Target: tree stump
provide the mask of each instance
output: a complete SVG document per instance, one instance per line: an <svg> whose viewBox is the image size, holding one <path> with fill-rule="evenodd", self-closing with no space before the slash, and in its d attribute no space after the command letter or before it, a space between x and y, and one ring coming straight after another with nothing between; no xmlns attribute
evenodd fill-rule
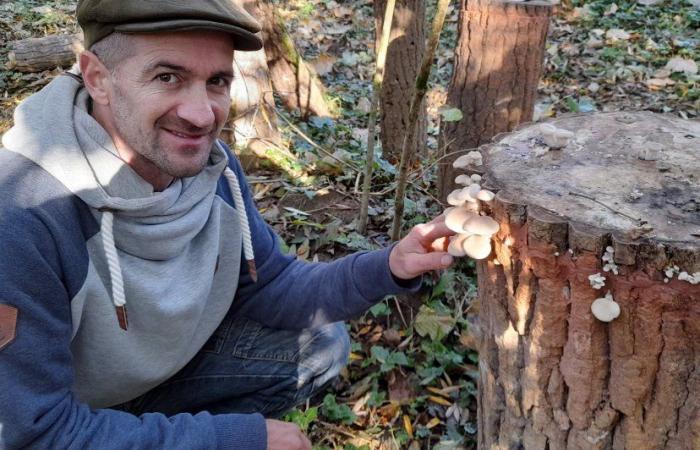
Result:
<svg viewBox="0 0 700 450"><path fill-rule="evenodd" d="M498 193L489 210L500 225L491 257L477 263L481 317L479 417L479 449L610 449L619 450L700 449L700 283L700 245L700 123L645 112L633 113L604 113L563 117L548 123L576 134L563 149L545 151L539 125L525 126L479 149L484 157L483 185ZM591 304L609 292L620 307L619 318L604 323L592 315ZM598 273L605 277L604 286L595 290L589 277Z"/></svg>
<svg viewBox="0 0 700 450"><path fill-rule="evenodd" d="M82 35L50 35L39 38L28 38L9 43L8 68L22 72L39 72L60 67L69 67L76 62L76 55L82 51Z"/></svg>

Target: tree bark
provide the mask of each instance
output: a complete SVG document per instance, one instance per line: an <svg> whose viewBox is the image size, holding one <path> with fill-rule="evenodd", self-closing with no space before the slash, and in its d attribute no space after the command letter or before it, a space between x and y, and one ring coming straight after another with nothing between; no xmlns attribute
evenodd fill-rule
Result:
<svg viewBox="0 0 700 450"><path fill-rule="evenodd" d="M485 161L484 185L499 193L488 209L500 225L491 258L477 262L480 308L479 449L656 450L698 450L700 446L700 287L678 273L696 274L700 282L699 199L700 148L692 143L700 139L700 124L651 113L610 113L564 117L552 123L576 134L565 148L535 156L543 141L539 125L526 127L480 149ZM592 313L592 303L609 292L620 307L620 315L609 323L598 320ZM597 273L605 277L603 289L596 289L588 278ZM651 161L642 153L657 148L664 161ZM616 267L605 270L606 254L611 254Z"/></svg>
<svg viewBox="0 0 700 450"><path fill-rule="evenodd" d="M397 0L388 51L380 104L380 123L383 158L393 164L398 164L405 131L408 127L410 103L415 91L415 82L425 49L425 0ZM425 153L427 138L427 118L425 102L422 102L416 131L411 140L412 147L409 152L414 161L418 156ZM376 0L374 4L376 31L376 43L375 48L379 48L387 0Z"/></svg>
<svg viewBox="0 0 700 450"><path fill-rule="evenodd" d="M551 3L544 1L533 1L523 2L492 0L461 0L459 23L459 37L455 52L454 70L448 91L447 104L462 110L464 117L460 122L442 123L442 156L449 155L441 161L438 177L440 196L443 201L454 186L454 173L451 163L460 155L451 153L474 148L488 142L497 134L514 129L518 124L532 120L538 84L542 71L546 38L552 7Z"/></svg>
<svg viewBox="0 0 700 450"><path fill-rule="evenodd" d="M331 110L325 99L326 91L314 69L303 60L287 30L285 23L276 12L273 5L261 0L260 5L260 12L257 16L263 28L263 37L265 50L273 88L280 98L283 105L289 110L298 110L304 118L314 115L322 117L332 116Z"/></svg>
<svg viewBox="0 0 700 450"><path fill-rule="evenodd" d="M82 35L50 35L40 38L28 38L12 42L8 44L10 51L8 55L9 64L8 68L22 72L39 72L53 69L57 67L69 67L76 62L76 55L82 51Z"/></svg>
<svg viewBox="0 0 700 450"><path fill-rule="evenodd" d="M246 149L239 154L245 169L249 168L257 163L257 159L266 157L268 150L279 147L281 138L277 126L277 117L265 49L253 52L234 51L234 80L231 87L231 96L232 102L230 116L222 137L230 142L234 142L239 149ZM255 17L260 17L262 13L259 0L252 0L245 4L246 10Z"/></svg>

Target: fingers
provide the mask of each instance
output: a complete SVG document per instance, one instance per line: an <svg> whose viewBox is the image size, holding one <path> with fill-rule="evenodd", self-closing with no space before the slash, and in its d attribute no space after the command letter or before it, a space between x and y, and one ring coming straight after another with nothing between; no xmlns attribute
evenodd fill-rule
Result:
<svg viewBox="0 0 700 450"><path fill-rule="evenodd" d="M418 254L412 254L410 258L406 260L405 264L406 278L409 279L430 271L446 269L451 266L454 261L454 258L446 252L430 252L432 253Z"/></svg>
<svg viewBox="0 0 700 450"><path fill-rule="evenodd" d="M436 239L456 234L446 226L443 220L437 220L441 218L439 217L429 223L417 225L411 230L411 234L415 234L420 244L428 249Z"/></svg>
<svg viewBox="0 0 700 450"><path fill-rule="evenodd" d="M446 252L448 248L450 242L449 241L449 237L441 237L432 242L430 249L431 251Z"/></svg>

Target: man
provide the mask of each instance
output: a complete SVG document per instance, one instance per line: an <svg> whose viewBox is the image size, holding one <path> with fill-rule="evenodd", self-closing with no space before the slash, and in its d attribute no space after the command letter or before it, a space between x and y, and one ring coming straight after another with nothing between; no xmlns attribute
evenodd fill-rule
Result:
<svg viewBox="0 0 700 450"><path fill-rule="evenodd" d="M167 0L80 0L77 15L89 49L79 57L80 74L60 76L17 108L14 127L4 137L0 160L0 233L4 245L0 258L0 448L195 449L311 449L310 442L295 426L272 419L320 390L345 365L349 344L342 321L356 316L385 295L418 288L421 273L450 266L451 258L444 252L432 250L433 242L450 234L441 220L414 228L404 240L388 249L351 255L328 264L306 264L281 253L275 236L256 210L238 161L217 138L229 111L233 50L259 49L258 23L230 0L175 2Z"/></svg>

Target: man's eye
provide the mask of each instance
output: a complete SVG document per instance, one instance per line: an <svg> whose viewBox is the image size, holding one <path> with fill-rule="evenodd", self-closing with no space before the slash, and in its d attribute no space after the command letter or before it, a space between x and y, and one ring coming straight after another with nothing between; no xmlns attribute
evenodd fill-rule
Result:
<svg viewBox="0 0 700 450"><path fill-rule="evenodd" d="M176 83L177 81L177 77L173 74L161 74L157 76L157 78L160 82L169 84Z"/></svg>
<svg viewBox="0 0 700 450"><path fill-rule="evenodd" d="M229 83L230 82L226 79L222 77L215 77L209 80L210 84L215 86L224 88L228 87Z"/></svg>

